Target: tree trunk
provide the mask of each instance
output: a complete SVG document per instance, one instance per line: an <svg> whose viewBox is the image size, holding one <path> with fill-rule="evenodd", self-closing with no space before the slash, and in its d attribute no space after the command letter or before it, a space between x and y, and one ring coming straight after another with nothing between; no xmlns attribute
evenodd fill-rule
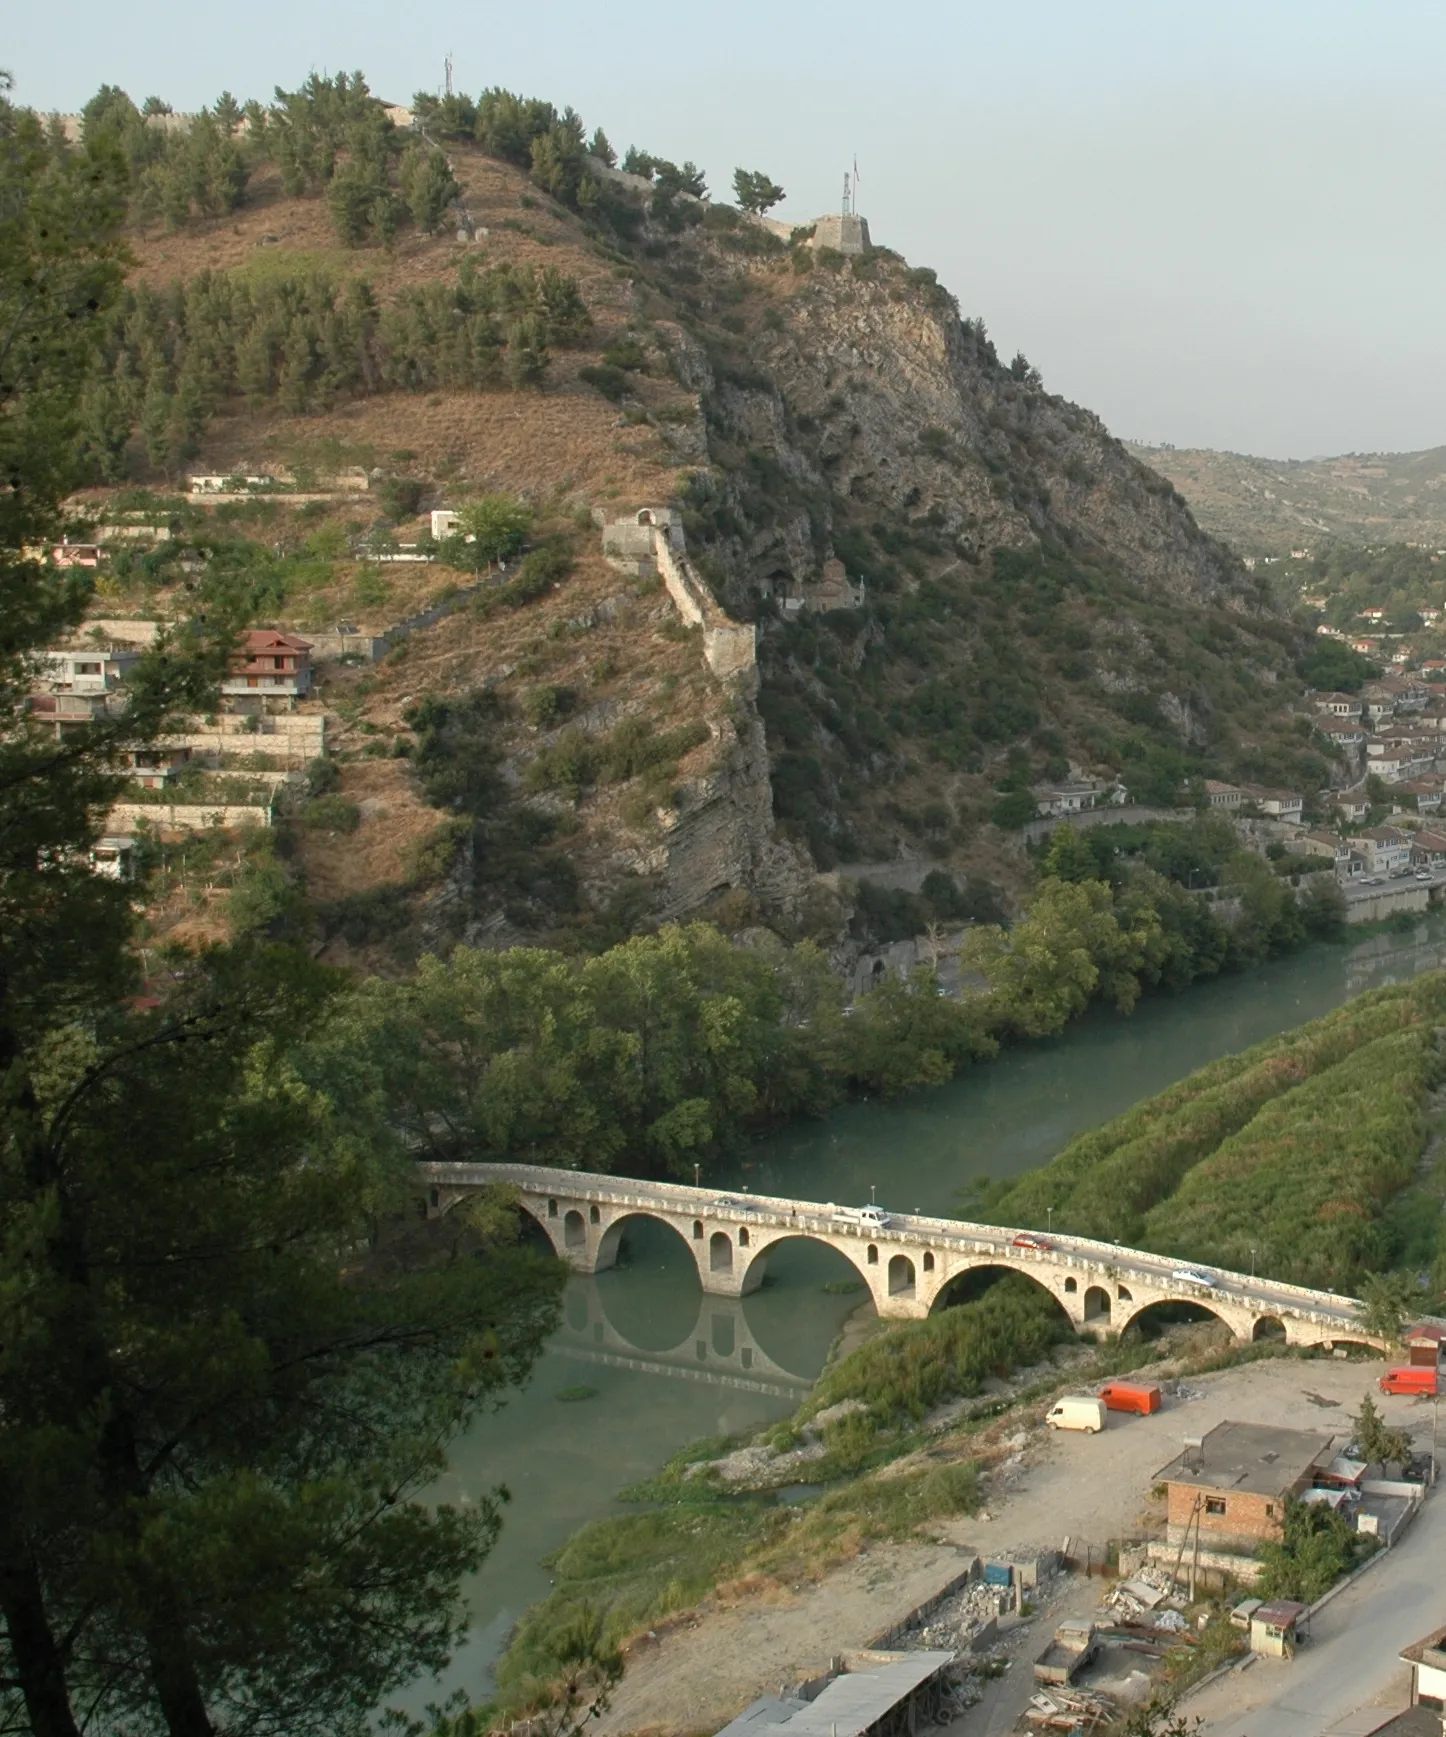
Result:
<svg viewBox="0 0 1446 1737"><path fill-rule="evenodd" d="M48 1620L38 1568L13 1523L16 1510L7 1490L0 1489L0 1611L5 1623L13 1665L24 1700L30 1729L35 1737L81 1737L69 1703L64 1662Z"/></svg>

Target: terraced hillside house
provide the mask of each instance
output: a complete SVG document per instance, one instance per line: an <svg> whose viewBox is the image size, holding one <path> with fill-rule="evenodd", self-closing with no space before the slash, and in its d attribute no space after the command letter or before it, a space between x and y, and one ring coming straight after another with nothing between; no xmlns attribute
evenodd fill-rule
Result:
<svg viewBox="0 0 1446 1737"><path fill-rule="evenodd" d="M257 629L246 634L233 662L231 673L221 685L221 693L234 697L247 697L263 701L284 700L290 703L310 693L312 682L310 642L277 630Z"/></svg>
<svg viewBox="0 0 1446 1737"><path fill-rule="evenodd" d="M1177 1548L1198 1535L1202 1549L1242 1555L1252 1555L1262 1542L1283 1539L1286 1504L1314 1486L1316 1475L1332 1462L1332 1434L1226 1421L1186 1447L1180 1455L1157 1473L1154 1481L1167 1486L1167 1544Z"/></svg>

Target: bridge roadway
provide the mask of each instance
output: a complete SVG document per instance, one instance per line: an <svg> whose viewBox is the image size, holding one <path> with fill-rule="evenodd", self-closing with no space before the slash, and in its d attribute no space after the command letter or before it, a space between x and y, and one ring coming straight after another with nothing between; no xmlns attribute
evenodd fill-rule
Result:
<svg viewBox="0 0 1446 1737"><path fill-rule="evenodd" d="M790 1238L802 1238L834 1248L857 1270L881 1317L906 1319L927 1317L959 1277L982 1267L1020 1272L1050 1292L1079 1331L1122 1331L1152 1305L1192 1303L1214 1314L1242 1341L1282 1336L1293 1345L1384 1344L1362 1327L1357 1299L1189 1263L1213 1285L1180 1276L1187 1263L1168 1257L1056 1232L1047 1237L991 1225L891 1212L885 1226L861 1222L857 1209L746 1193L723 1195L714 1190L583 1172L511 1164L425 1163L419 1165L431 1215L442 1214L472 1191L493 1184L509 1184L562 1258L581 1274L601 1272L615 1265L626 1224L639 1216L668 1224L693 1253L705 1295L744 1297L763 1284L769 1249ZM1032 1237L1037 1247L1015 1241L1021 1234Z"/></svg>

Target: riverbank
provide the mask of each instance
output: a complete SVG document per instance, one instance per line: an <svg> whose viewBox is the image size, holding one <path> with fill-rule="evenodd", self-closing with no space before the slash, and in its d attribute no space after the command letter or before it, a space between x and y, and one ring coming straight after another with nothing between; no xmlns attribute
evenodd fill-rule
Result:
<svg viewBox="0 0 1446 1737"><path fill-rule="evenodd" d="M478 1704L491 1695L489 1668L524 1609L548 1595L551 1576L539 1564L589 1522L615 1513L618 1488L654 1477L666 1460L696 1438L745 1436L790 1416L822 1368L829 1345L860 1299L835 1288L855 1278L845 1265L802 1243L785 1243L770 1261L770 1282L753 1297L728 1302L700 1297L692 1252L640 1223L623 1269L570 1283L565 1323L527 1389L455 1445L437 1498L465 1502L503 1482L514 1492L498 1545L468 1590L475 1627L445 1679L417 1686L414 1711L459 1689ZM859 1101L757 1140L728 1162L704 1170L705 1183L864 1203L874 1182L885 1204L935 1213L958 1211L957 1190L970 1175L1019 1176L1054 1157L1073 1136L1108 1121L1197 1068L1329 1011L1352 994L1446 964L1446 921L1432 916L1405 935L1387 931L1357 945L1320 945L1229 978L1194 986L1185 996L1148 999L1128 1019L1102 1010L1087 1016L1062 1037L1016 1048L948 1085L895 1099ZM555 1392L583 1383L598 1389L585 1403L558 1403ZM740 1372L740 1348L771 1373L755 1379Z"/></svg>
<svg viewBox="0 0 1446 1737"><path fill-rule="evenodd" d="M724 1586L688 1613L637 1637L627 1650L626 1672L599 1730L606 1733L716 1730L758 1695L814 1674L838 1651L873 1644L939 1591L976 1555L995 1560L1027 1559L1058 1548L1066 1536L1094 1559L1161 1524L1159 1505L1151 1496L1155 1474L1177 1449L1180 1430L1200 1435L1224 1420L1277 1424L1283 1416L1328 1429L1357 1406L1383 1365L1281 1355L1209 1369L1216 1356L1208 1344L1177 1345L1175 1354L1142 1366L1140 1374L1175 1386L1164 1411L1149 1419L1111 1415L1105 1437L1051 1433L1043 1427L1044 1397L1014 1404L993 1422L988 1437L943 1432L929 1450L935 1459L960 1452L988 1463L981 1472L980 1505L972 1512L939 1518L909 1540L870 1541L811 1576L748 1575ZM1060 1387L1082 1385L1084 1368L1066 1370ZM1033 1651L1048 1637L1037 1631Z"/></svg>

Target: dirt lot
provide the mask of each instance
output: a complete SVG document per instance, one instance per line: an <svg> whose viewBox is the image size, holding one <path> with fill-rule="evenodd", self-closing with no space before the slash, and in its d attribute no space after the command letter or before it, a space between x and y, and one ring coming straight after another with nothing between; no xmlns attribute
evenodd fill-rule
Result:
<svg viewBox="0 0 1446 1737"><path fill-rule="evenodd" d="M714 1730L760 1694L812 1673L843 1649L862 1646L929 1597L975 1552L994 1557L1059 1545L1067 1535L1102 1545L1143 1531L1155 1474L1179 1452L1183 1435L1201 1435L1225 1419L1347 1432L1349 1417L1384 1366L1380 1363L1283 1359L1188 1379L1186 1388L1199 1396L1176 1399L1151 1418L1112 1415L1104 1435L1051 1434L1042 1426L1042 1406L1020 1422L1006 1458L989 1480L984 1511L940 1527L937 1541L875 1549L814 1584L722 1601L636 1651L601 1730L611 1733ZM1011 1728L1018 1703L1014 1672L955 1728L969 1737L992 1737ZM1421 1420L1409 1401L1379 1400L1388 1422L1416 1426ZM1093 1591L1080 1585L1086 1607L1094 1602ZM1020 1658L1032 1656L1022 1639Z"/></svg>

